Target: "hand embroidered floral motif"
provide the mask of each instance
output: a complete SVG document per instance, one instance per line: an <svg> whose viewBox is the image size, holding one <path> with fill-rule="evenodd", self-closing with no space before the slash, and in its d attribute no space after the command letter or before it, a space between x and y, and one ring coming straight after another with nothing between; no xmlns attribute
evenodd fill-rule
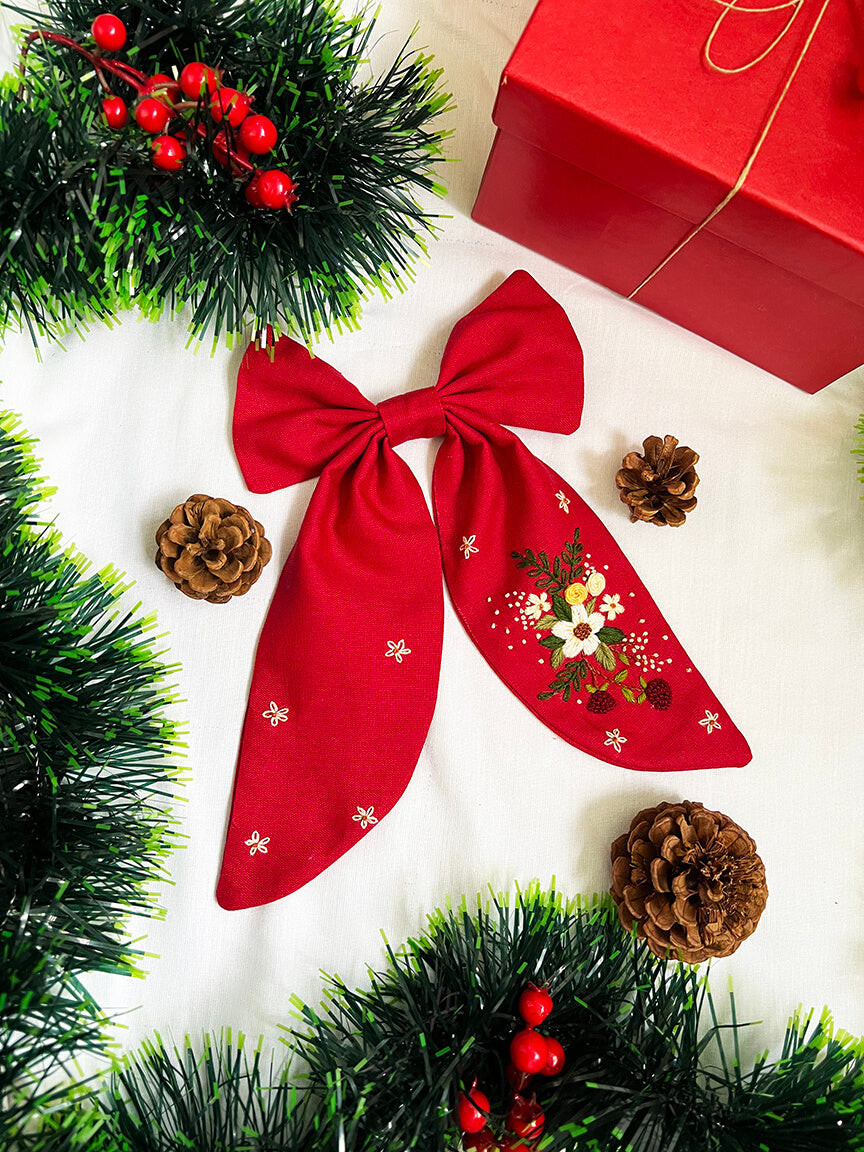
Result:
<svg viewBox="0 0 864 1152"><path fill-rule="evenodd" d="M268 850L267 846L270 841L270 836L262 838L257 830L252 833L251 838L244 841L245 845L250 847L249 855L253 856L258 852L263 854L267 854Z"/></svg>
<svg viewBox="0 0 864 1152"><path fill-rule="evenodd" d="M398 642L388 641L388 649L384 656L389 657L395 657L396 662L401 664L402 660L405 655L411 654L411 649L405 646L404 639L400 639Z"/></svg>
<svg viewBox="0 0 864 1152"><path fill-rule="evenodd" d="M359 822L362 829L366 829L370 825L378 824L378 819L374 814L374 806L370 805L367 809L357 805L357 814L352 816L352 821Z"/></svg>
<svg viewBox="0 0 864 1152"><path fill-rule="evenodd" d="M280 722L287 721L289 711L288 707L278 708L275 701L271 701L269 709L261 713L263 718L270 720L271 726L276 727Z"/></svg>
<svg viewBox="0 0 864 1152"><path fill-rule="evenodd" d="M617 706L619 695L627 704L640 705L647 702L656 710L667 710L672 704L672 688L661 676L647 681L628 653L634 640L610 622L625 611L620 593L606 593L598 603L607 586L606 576L596 568L586 564L578 526L571 541L565 545L560 554L550 559L545 551L512 552L517 565L533 578L539 594L529 594L523 612L524 617L533 621L536 631L549 633L538 637L539 644L549 652L549 661L556 675L546 690L537 694L544 701L560 694L565 702L584 689L588 696L587 712L605 716Z"/></svg>
<svg viewBox="0 0 864 1152"><path fill-rule="evenodd" d="M476 534L473 534L469 537L463 536L460 549L463 553L465 558L468 559L472 553L478 553L478 548L475 546Z"/></svg>
<svg viewBox="0 0 864 1152"><path fill-rule="evenodd" d="M708 710L706 710L705 718L699 721L699 725L706 727L706 733L709 734L715 729L722 729L722 725L719 721L717 713L712 713Z"/></svg>
<svg viewBox="0 0 864 1152"><path fill-rule="evenodd" d="M559 502L559 506L565 513L569 513L570 500L561 489L555 495Z"/></svg>
<svg viewBox="0 0 864 1152"><path fill-rule="evenodd" d="M620 730L616 728L610 731L608 729L606 733L607 738L604 742L604 746L611 746L617 754L621 752L621 745L627 742L627 738L621 735Z"/></svg>

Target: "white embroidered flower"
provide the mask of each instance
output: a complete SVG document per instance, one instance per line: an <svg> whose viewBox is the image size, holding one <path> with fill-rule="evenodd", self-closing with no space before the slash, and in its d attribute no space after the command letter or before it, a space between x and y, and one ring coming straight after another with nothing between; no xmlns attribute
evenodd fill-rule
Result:
<svg viewBox="0 0 864 1152"><path fill-rule="evenodd" d="M406 647L404 639L400 639L398 642L388 641L388 649L384 657L395 657L396 662L401 664L402 660L405 655L411 654L411 649Z"/></svg>
<svg viewBox="0 0 864 1152"><path fill-rule="evenodd" d="M476 534L473 534L469 537L463 536L462 542L459 549L463 552L465 558L468 559L472 553L477 553L479 549L475 546Z"/></svg>
<svg viewBox="0 0 864 1152"><path fill-rule="evenodd" d="M267 846L270 841L270 836L261 838L259 833L256 829L252 834L250 839L244 841L245 845L250 847L250 856L254 856L258 852L263 854L267 854L268 850Z"/></svg>
<svg viewBox="0 0 864 1152"><path fill-rule="evenodd" d="M607 739L603 742L605 746L612 746L616 753L621 753L621 745L627 742L627 738L620 734L620 729L606 730Z"/></svg>
<svg viewBox="0 0 864 1152"><path fill-rule="evenodd" d="M357 805L357 814L352 816L352 821L359 822L362 829L366 829L367 826L377 824L378 819L374 814L374 806L370 805L367 809Z"/></svg>
<svg viewBox="0 0 864 1152"><path fill-rule="evenodd" d="M621 603L619 594L603 596L603 601L600 607L601 611L605 612L609 620L614 620L616 616L624 612L625 608Z"/></svg>
<svg viewBox="0 0 864 1152"><path fill-rule="evenodd" d="M718 714L706 710L705 718L699 721L699 725L706 727L706 733L710 734L715 728L719 729L723 728L718 718Z"/></svg>
<svg viewBox="0 0 864 1152"><path fill-rule="evenodd" d="M589 576L586 581L587 590L592 596L596 596L603 592L606 585L606 580L602 573L598 571L594 571Z"/></svg>
<svg viewBox="0 0 864 1152"><path fill-rule="evenodd" d="M563 653L565 658L572 658L580 654L591 655L596 651L601 642L596 634L606 623L604 616L600 612L587 613L583 604L574 604L571 609L572 622L560 621L552 627L552 634L564 640Z"/></svg>
<svg viewBox="0 0 864 1152"><path fill-rule="evenodd" d="M279 708L275 702L271 700L269 709L261 713L263 718L270 720L271 726L276 727L282 721L287 721L289 711L288 707Z"/></svg>
<svg viewBox="0 0 864 1152"><path fill-rule="evenodd" d="M532 620L539 620L542 616L551 612L552 603L544 592L539 595L531 594L527 595L527 602L523 609L524 616Z"/></svg>
<svg viewBox="0 0 864 1152"><path fill-rule="evenodd" d="M565 513L569 513L570 498L565 495L563 491L559 490L555 495L559 502L559 506Z"/></svg>

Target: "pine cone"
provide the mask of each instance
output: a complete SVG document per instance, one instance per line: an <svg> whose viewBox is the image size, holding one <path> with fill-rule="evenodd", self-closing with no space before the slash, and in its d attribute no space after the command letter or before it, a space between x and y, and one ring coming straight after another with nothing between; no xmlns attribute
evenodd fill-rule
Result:
<svg viewBox="0 0 864 1152"><path fill-rule="evenodd" d="M685 522L686 514L696 507L697 499L693 494L700 480L694 467L700 456L688 447L677 448L678 441L675 437L666 435L662 440L656 436L650 436L643 441L643 456L634 451L625 456L615 478L621 501L629 506L631 522L646 521L659 525L679 526Z"/></svg>
<svg viewBox="0 0 864 1152"><path fill-rule="evenodd" d="M695 964L707 958L731 955L755 929L768 896L763 863L756 852L753 839L727 816L707 810L700 803L685 801L642 810L631 822L630 832L619 837L611 847L613 881L611 890L622 926L645 940L654 954Z"/></svg>
<svg viewBox="0 0 864 1152"><path fill-rule="evenodd" d="M265 537L263 528L246 509L227 500L196 494L174 509L169 518L162 523L156 533L157 550L156 563L184 594L195 599L204 599L213 603L225 603L234 596L245 594L256 581L272 555L272 547Z"/></svg>

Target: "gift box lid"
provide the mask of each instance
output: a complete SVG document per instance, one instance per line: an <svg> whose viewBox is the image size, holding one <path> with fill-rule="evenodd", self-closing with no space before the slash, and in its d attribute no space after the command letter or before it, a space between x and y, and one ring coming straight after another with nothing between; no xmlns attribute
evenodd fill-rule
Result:
<svg viewBox="0 0 864 1152"><path fill-rule="evenodd" d="M747 0L746 11L736 12L720 0L541 0L503 73L494 114L496 126L682 218L682 237L721 203L738 179L762 132L768 132L739 192L707 226L711 232L849 300L864 304L864 98L856 85L856 68L862 57L862 27L850 0ZM704 49L719 17L725 13L710 44L711 59L722 68L745 68L733 73L718 72L706 62ZM763 12L753 10L761 2L771 6ZM770 48L756 64L745 66Z"/></svg>

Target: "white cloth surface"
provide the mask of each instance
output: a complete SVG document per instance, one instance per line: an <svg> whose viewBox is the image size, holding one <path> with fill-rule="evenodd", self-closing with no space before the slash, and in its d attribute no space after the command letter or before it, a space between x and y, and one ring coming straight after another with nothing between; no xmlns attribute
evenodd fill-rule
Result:
<svg viewBox="0 0 864 1152"><path fill-rule="evenodd" d="M213 898L256 639L315 481L265 496L247 493L231 448L230 417L240 351L190 351L183 321L139 322L133 317L44 348L39 363L26 336L10 336L0 354L0 406L19 412L57 492L49 508L63 534L99 568L113 563L136 583L126 600L157 612L167 660L179 662L177 718L187 726L189 782L179 805L186 841L171 863L174 884L163 891L166 919L133 925L148 953L146 982L101 976L90 983L105 1008L122 1013L118 1043L127 1049L156 1029L169 1039L230 1026L277 1043L281 1024L291 1024L291 996L318 1003L323 969L356 984L383 961L382 930L393 946L425 927L425 914L450 897L553 879L568 896L608 889L608 846L640 808L663 800L694 799L730 815L754 836L766 866L770 897L757 933L711 973L721 1006L732 977L739 1019L763 1021L744 1038L751 1054L777 1043L795 1006L832 1009L840 1027L864 1034L864 973L861 715L864 639L864 488L856 481L853 426L864 405L864 373L857 371L812 397L469 220L493 131L490 116L499 74L532 9L532 0L382 0L375 59L386 61L418 22L417 43L433 52L457 103L443 179L449 186L439 238L405 294L367 302L360 331L322 341L317 351L373 400L434 383L441 351L452 324L518 266L528 269L567 310L585 351L585 420L571 438L526 431L524 441L583 494L624 549L684 645L751 744L755 758L746 768L659 775L630 772L583 755L552 734L497 680L448 607L437 711L411 784L395 809L364 840L304 889L270 906L239 912L222 911ZM251 594L224 607L183 598L153 564L153 532L171 508L196 491L245 503L266 527L276 555ZM701 453L699 507L678 531L630 523L613 483L622 456L649 435L668 433ZM399 449L427 489L435 445L416 441ZM341 723L337 687L333 690L333 725ZM3 30L4 68L13 53ZM350 669L349 646L338 657Z"/></svg>

